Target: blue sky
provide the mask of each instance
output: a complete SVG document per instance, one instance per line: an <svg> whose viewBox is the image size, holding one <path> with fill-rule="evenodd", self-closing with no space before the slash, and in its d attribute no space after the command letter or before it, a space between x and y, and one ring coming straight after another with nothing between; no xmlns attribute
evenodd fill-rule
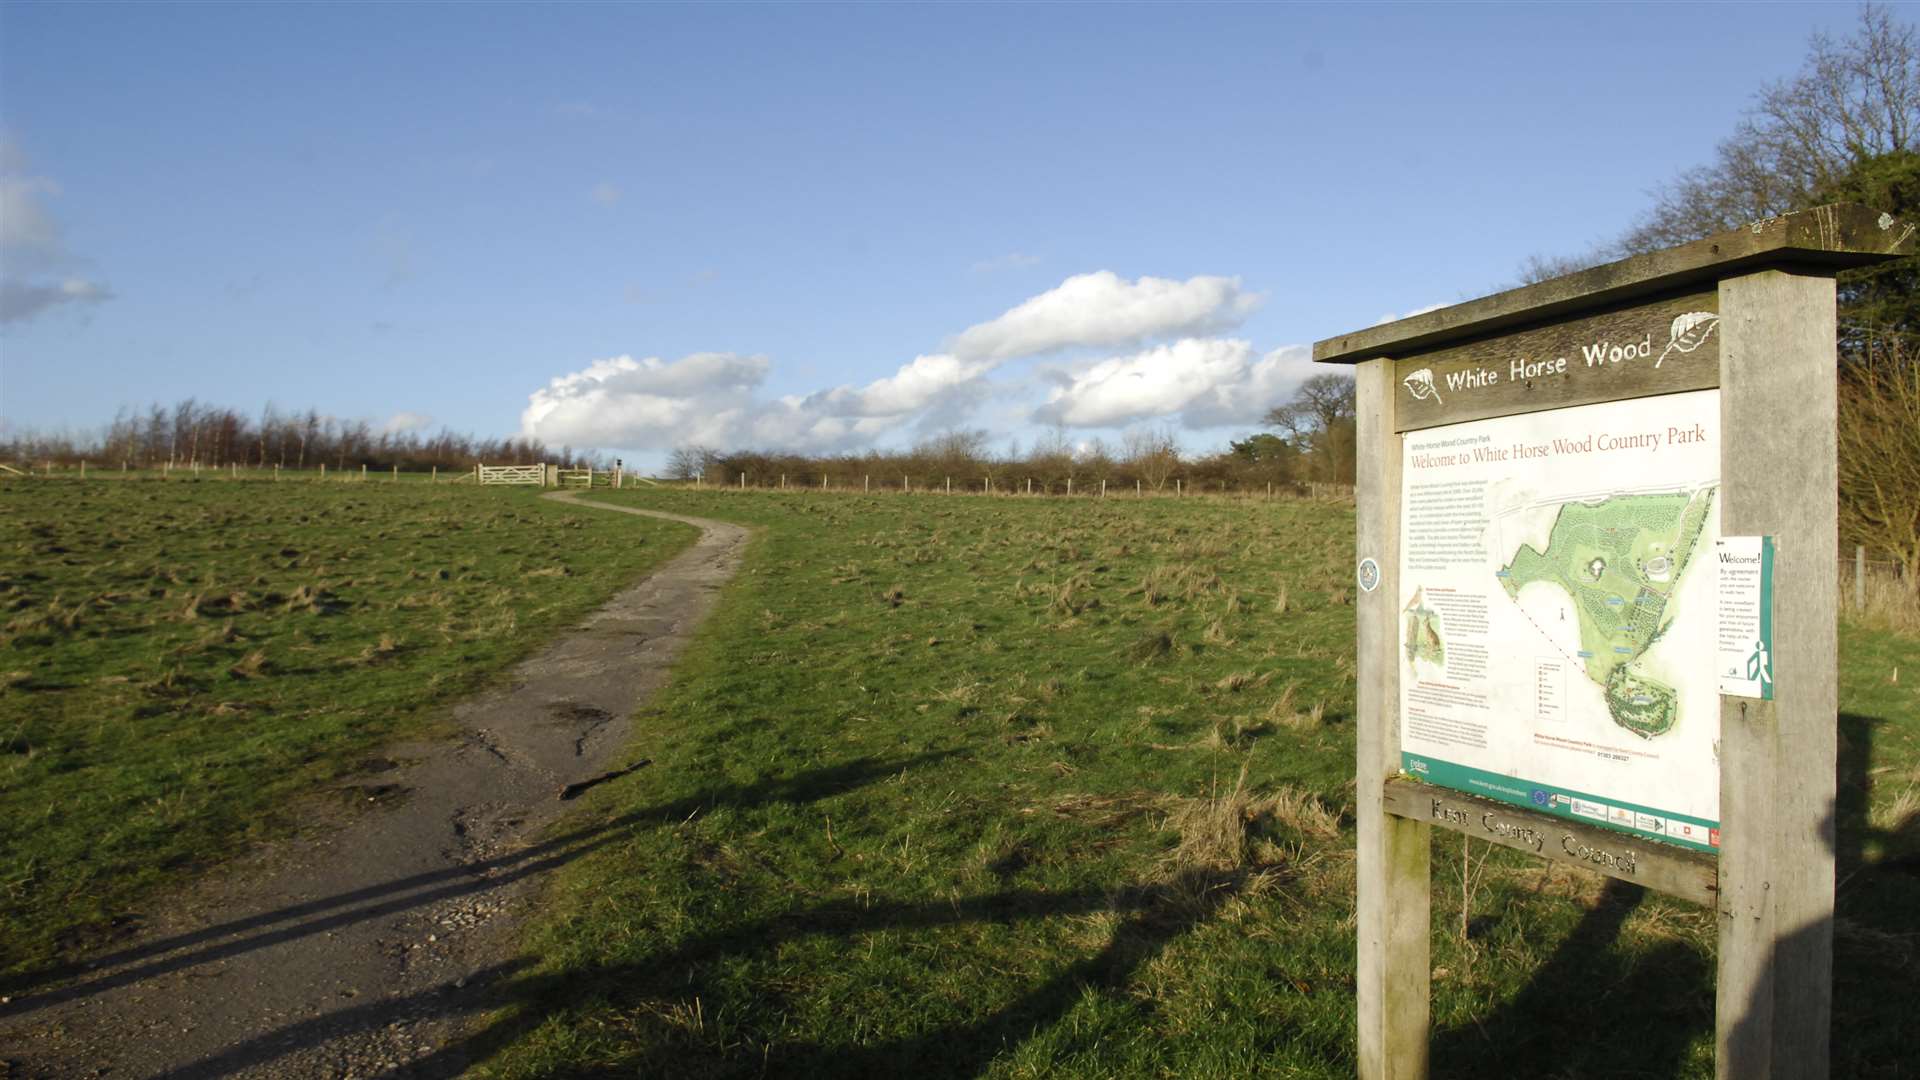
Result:
<svg viewBox="0 0 1920 1080"><path fill-rule="evenodd" d="M682 442L834 451L903 444L948 427L983 428L1006 440L1115 438L1130 425L1166 425L1197 450L1245 433L1306 374L1311 341L1512 283L1526 255L1580 252L1629 225L1656 184L1709 157L1762 83L1794 74L1816 29L1844 37L1857 17L1852 5L545 5L72 5L0 4L0 285L0 417L12 428L87 430L129 407L192 397L253 412L268 402L386 424L537 437L654 462Z"/></svg>

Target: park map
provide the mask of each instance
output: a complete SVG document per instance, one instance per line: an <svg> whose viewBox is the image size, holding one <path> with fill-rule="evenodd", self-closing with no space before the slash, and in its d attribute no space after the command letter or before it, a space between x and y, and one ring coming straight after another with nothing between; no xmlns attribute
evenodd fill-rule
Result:
<svg viewBox="0 0 1920 1080"><path fill-rule="evenodd" d="M1570 597L1578 621L1581 663L1587 676L1602 689L1613 723L1647 740L1671 731L1678 718L1678 692L1644 671L1639 662L1671 625L1670 602L1699 543L1716 488L1708 486L1691 491L1619 495L1594 502L1569 502L1560 507L1544 551L1523 543L1498 574L1509 597L1517 599L1521 590L1537 581L1556 585Z"/></svg>

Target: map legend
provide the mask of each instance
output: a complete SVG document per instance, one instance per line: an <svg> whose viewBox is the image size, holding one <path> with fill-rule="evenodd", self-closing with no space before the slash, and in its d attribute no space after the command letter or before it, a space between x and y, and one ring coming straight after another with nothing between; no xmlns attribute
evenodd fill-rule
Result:
<svg viewBox="0 0 1920 1080"><path fill-rule="evenodd" d="M1537 659L1535 665L1535 718L1543 722L1562 725L1566 720L1566 663L1558 658Z"/></svg>

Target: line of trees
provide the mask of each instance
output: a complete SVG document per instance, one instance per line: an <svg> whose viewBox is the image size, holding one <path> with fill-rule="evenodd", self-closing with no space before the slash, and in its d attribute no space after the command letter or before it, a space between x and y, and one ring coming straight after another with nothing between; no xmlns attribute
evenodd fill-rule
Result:
<svg viewBox="0 0 1920 1080"><path fill-rule="evenodd" d="M1315 432L1302 422L1301 432L1315 437L1298 442L1264 431L1230 442L1226 449L1206 454L1184 453L1170 428L1142 428L1126 433L1116 446L1097 439L1073 446L1061 432L1050 433L1024 452L1017 444L995 451L989 432L978 429L945 432L906 449L826 456L762 450L726 450L694 445L674 449L667 462L667 478L724 485L772 486L858 485L869 479L876 488L935 489L951 480L956 489L980 490L989 480L996 490L1026 490L1029 480L1037 493L1092 492L1105 485L1122 490L1210 492L1302 491L1315 483L1348 484L1352 483L1351 418L1348 414L1344 466L1322 447Z"/></svg>
<svg viewBox="0 0 1920 1080"><path fill-rule="evenodd" d="M444 429L437 432L376 430L368 420L345 420L313 410L284 412L269 403L256 418L227 407L207 405L190 398L167 408L155 403L143 412L124 410L102 431L86 435L24 431L0 437L0 458L23 466L49 462L71 466L83 460L115 468L122 463L134 468L243 466L300 469L319 467L423 470L432 467L463 470L477 462L504 464L556 463L567 467L604 463L575 454L569 447L553 451L537 440L513 437L481 438Z"/></svg>

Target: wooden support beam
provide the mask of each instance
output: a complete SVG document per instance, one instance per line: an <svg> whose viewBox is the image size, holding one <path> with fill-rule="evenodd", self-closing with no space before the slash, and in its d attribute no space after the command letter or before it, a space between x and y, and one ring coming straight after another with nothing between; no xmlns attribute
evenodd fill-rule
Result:
<svg viewBox="0 0 1920 1080"><path fill-rule="evenodd" d="M1836 454L1835 287L1826 273L1767 270L1721 281L1722 535L1775 537L1773 645L1774 699L1721 698L1721 883L1716 1075L1727 1080L1828 1077L1835 828L1834 803L1837 697Z"/></svg>
<svg viewBox="0 0 1920 1080"><path fill-rule="evenodd" d="M1392 361L1382 358L1357 365L1357 555L1379 566L1378 586L1360 592L1357 601L1357 740L1356 785L1358 946L1357 981L1359 1076L1364 1080L1408 1080L1427 1076L1430 1017L1430 826L1423 821L1387 813L1384 786L1400 770L1398 664L1399 520L1402 456L1394 422L1396 382Z"/></svg>

